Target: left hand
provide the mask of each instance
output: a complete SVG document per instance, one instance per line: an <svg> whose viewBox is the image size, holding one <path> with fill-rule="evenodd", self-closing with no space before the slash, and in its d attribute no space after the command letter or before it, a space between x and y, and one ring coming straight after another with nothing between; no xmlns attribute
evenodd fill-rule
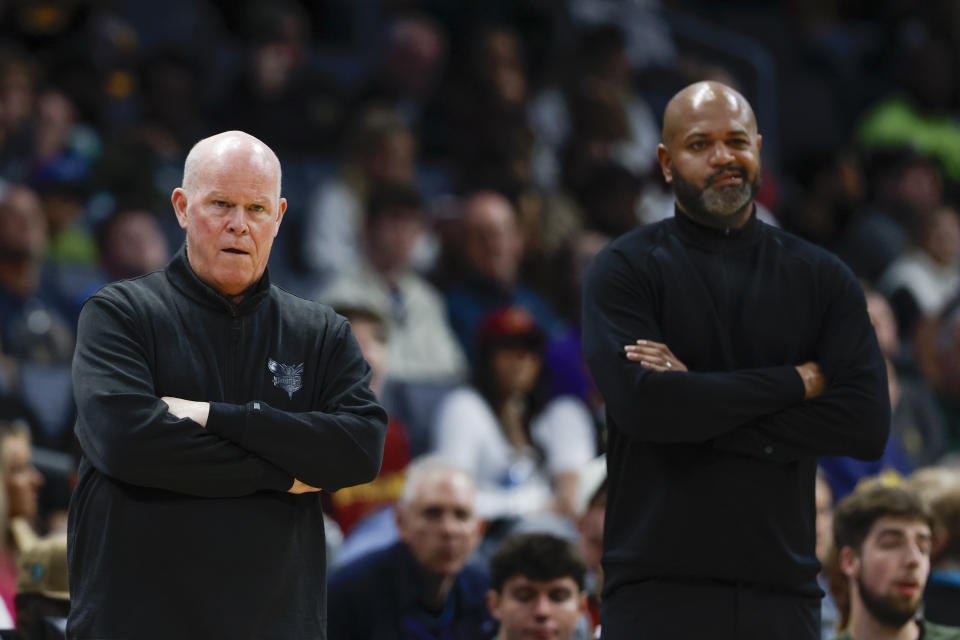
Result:
<svg viewBox="0 0 960 640"><path fill-rule="evenodd" d="M210 406L209 402L202 402L192 401L174 397L165 396L160 399L167 404L169 414L181 419L190 419L197 423L202 427L206 427Z"/></svg>
<svg viewBox="0 0 960 640"><path fill-rule="evenodd" d="M644 367L655 371L666 372L688 371L687 367L679 360L665 344L641 339L633 345L625 345L624 349L628 360L640 363Z"/></svg>

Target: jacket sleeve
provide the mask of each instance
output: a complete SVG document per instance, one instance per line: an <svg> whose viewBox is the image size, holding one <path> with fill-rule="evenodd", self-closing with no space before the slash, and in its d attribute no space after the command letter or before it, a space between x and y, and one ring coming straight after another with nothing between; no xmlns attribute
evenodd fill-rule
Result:
<svg viewBox="0 0 960 640"><path fill-rule="evenodd" d="M664 342L655 311L656 289L650 272L635 273L618 252L607 249L597 256L588 274L584 289L583 318L583 345L589 368L607 404L607 412L618 428L630 437L641 441L703 443L763 416L774 413L802 400L804 393L803 382L793 365L722 372L657 372L646 369L625 357L624 346L640 339Z"/></svg>
<svg viewBox="0 0 960 640"><path fill-rule="evenodd" d="M741 429L717 438L713 444L717 448L774 462L789 463L803 458L827 456L849 456L866 460L876 460L883 454L889 434L890 407L885 363L869 318L862 289L853 274L841 263L826 280L831 291L816 350L816 356L827 382L824 392L819 396L747 424Z"/></svg>
<svg viewBox="0 0 960 640"><path fill-rule="evenodd" d="M331 491L373 480L379 472L387 427L386 414L369 387L371 371L346 321L340 319L338 325L331 329L323 351L330 354L322 365L324 372L318 409L312 411L294 412L277 409L262 401L250 401L245 405L212 402L206 429L266 459L309 485Z"/></svg>
<svg viewBox="0 0 960 640"><path fill-rule="evenodd" d="M215 497L241 496L265 489L285 491L294 483L291 475L256 455L204 429L191 420L176 418L168 413L166 404L157 396L138 324L130 312L100 296L94 296L86 302L79 317L77 347L72 366L74 393L78 414L75 430L83 453L97 470L118 480L140 486L160 488L198 496Z"/></svg>

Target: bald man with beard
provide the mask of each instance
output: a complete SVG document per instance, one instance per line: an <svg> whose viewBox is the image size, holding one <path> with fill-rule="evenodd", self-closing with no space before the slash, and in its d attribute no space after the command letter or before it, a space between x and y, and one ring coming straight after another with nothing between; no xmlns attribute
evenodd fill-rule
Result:
<svg viewBox="0 0 960 640"><path fill-rule="evenodd" d="M890 425L884 365L856 278L833 254L757 220L754 199L760 182L762 141L750 104L732 88L713 82L700 82L679 91L666 108L658 157L664 176L675 192L675 217L633 231L614 241L596 258L587 277L584 296L584 346L589 366L607 404L609 489L604 538L603 638L778 639L813 640L819 636L819 600L822 594L816 583L814 484L817 456L843 455L875 460L882 453Z"/></svg>
<svg viewBox="0 0 960 640"><path fill-rule="evenodd" d="M255 137L233 130L199 141L186 158L182 187L173 190L172 203L179 223L186 232L186 243L164 270L105 286L86 302L80 316L72 377L78 414L75 430L82 452L78 483L70 505L68 555L72 604L67 630L70 638L326 638L324 525L319 492L369 482L379 473L387 418L369 388L370 371L345 319L323 305L298 298L271 285L266 265L287 205L280 195L281 169L275 154Z"/></svg>

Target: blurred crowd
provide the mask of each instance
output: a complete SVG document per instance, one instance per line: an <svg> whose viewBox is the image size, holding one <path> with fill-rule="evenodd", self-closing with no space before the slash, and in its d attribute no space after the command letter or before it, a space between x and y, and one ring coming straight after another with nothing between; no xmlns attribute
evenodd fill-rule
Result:
<svg viewBox="0 0 960 640"><path fill-rule="evenodd" d="M476 513L490 523L478 551L489 557L502 537L521 526L535 526L600 545L590 506L596 504L597 475L583 471L604 451L603 406L583 362L580 346L580 277L605 242L635 227L673 215L673 198L655 163L662 110L670 95L695 80L718 79L737 88L755 105L765 153L758 216L838 253L861 279L888 370L894 422L882 460L823 459L823 479L838 500L866 476L956 466L960 446L960 135L960 5L947 1L873 1L515 0L456 2L437 0L286 0L137 2L133 0L24 1L0 4L0 420L4 432L26 434L34 508L14 514L14 466L2 455L11 518L25 516L38 534L61 531L79 452L72 434L73 406L70 376L76 321L82 302L102 284L162 268L184 242L169 201L192 143L219 131L238 128L262 139L280 156L288 210L270 260L270 280L293 293L327 302L350 319L391 419L382 474L374 483L326 496L337 563L403 537L385 511L402 495L405 468L415 457L433 452L468 473L476 484ZM0 546L0 594L14 612L17 546L11 532ZM586 545L589 568L598 567L597 549Z"/></svg>

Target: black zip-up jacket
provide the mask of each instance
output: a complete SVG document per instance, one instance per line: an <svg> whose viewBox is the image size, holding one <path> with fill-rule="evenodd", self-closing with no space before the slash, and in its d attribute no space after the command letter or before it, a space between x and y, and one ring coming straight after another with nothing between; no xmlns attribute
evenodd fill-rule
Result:
<svg viewBox="0 0 960 640"><path fill-rule="evenodd" d="M294 478L329 491L372 480L379 471L387 418L368 386L370 371L346 321L324 305L300 299L269 284L267 273L236 307L195 276L182 248L165 270L105 286L86 302L80 315L73 378L78 417L75 430L83 453L78 483L70 505L68 551L72 607L67 627L69 638L246 638L325 639L325 540L319 494L289 495ZM212 403L206 428L168 413L162 395Z"/></svg>
<svg viewBox="0 0 960 640"><path fill-rule="evenodd" d="M820 593L816 585L814 486L816 456L846 455L872 460L880 456L887 440L890 414L885 369L858 281L844 264L829 252L752 218L741 228L725 230L703 227L678 210L673 218L632 231L613 242L597 256L585 282L583 342L588 364L607 405L609 492L604 541L605 599L624 584L650 579L714 582L812 596ZM641 338L666 343L690 372L655 372L625 358L623 347ZM824 393L804 401L804 384L793 366L818 361L828 381Z"/></svg>

